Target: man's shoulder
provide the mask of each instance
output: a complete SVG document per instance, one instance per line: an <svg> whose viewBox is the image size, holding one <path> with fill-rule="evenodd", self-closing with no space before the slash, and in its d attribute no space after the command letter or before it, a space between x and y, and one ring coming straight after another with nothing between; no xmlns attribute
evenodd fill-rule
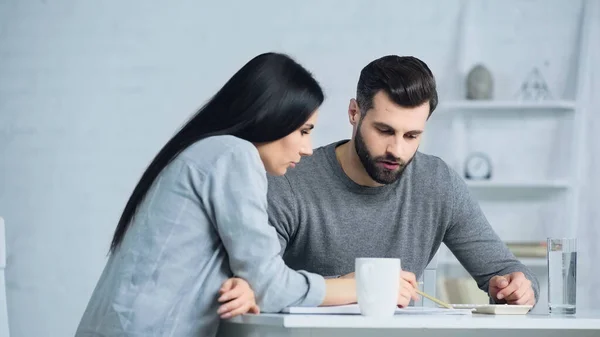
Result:
<svg viewBox="0 0 600 337"><path fill-rule="evenodd" d="M420 152L417 152L411 164L412 165L411 176L413 181L421 186L430 186L436 190L443 189L452 189L460 179L460 175L447 163L441 158L437 156Z"/></svg>
<svg viewBox="0 0 600 337"><path fill-rule="evenodd" d="M286 179L291 181L312 180L313 178L322 176L323 170L328 170L330 166L331 154L337 143L333 143L325 145L313 149L313 153L311 156L303 157L294 169L288 169L287 173L283 176L269 177L269 180L284 180Z"/></svg>
<svg viewBox="0 0 600 337"><path fill-rule="evenodd" d="M445 171L449 170L450 166L441 158L435 155L428 154L418 151L415 154L413 161L417 169L421 171L425 170L430 172Z"/></svg>
<svg viewBox="0 0 600 337"><path fill-rule="evenodd" d="M312 155L302 158L295 168L287 170L286 174L281 176L276 176L268 175L268 185L269 195L276 198L293 195L299 196L300 195L315 193L322 186L329 184L334 174L331 161L335 159L334 151L336 145L340 142L336 142L315 148Z"/></svg>
<svg viewBox="0 0 600 337"><path fill-rule="evenodd" d="M323 169L329 167L329 162L335 150L336 143L329 144L318 147L313 150L313 154L310 156L304 157L296 167L296 168L290 171L290 176L300 176L312 173L313 172L318 169Z"/></svg>

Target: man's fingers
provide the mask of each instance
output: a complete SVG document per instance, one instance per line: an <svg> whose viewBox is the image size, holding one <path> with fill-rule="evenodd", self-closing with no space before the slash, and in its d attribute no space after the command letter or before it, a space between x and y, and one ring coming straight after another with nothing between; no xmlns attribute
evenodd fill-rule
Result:
<svg viewBox="0 0 600 337"><path fill-rule="evenodd" d="M529 291L533 292L531 290L530 282L528 281L526 282L522 282L518 289L513 292L512 294L506 295L505 296L506 301L510 302L514 302L526 296Z"/></svg>
<svg viewBox="0 0 600 337"><path fill-rule="evenodd" d="M509 284L509 282L507 278L503 276L495 276L490 279L490 287L494 287L500 289L506 288Z"/></svg>
<svg viewBox="0 0 600 337"><path fill-rule="evenodd" d="M536 302L532 299L535 297L527 295L523 297L522 297L517 300L510 302L509 303L509 304L518 305L532 305Z"/></svg>
<svg viewBox="0 0 600 337"><path fill-rule="evenodd" d="M403 281L401 287L399 294L399 295L398 305L405 307L410 303L411 299L415 301L419 301L419 297L412 285L406 281Z"/></svg>
<svg viewBox="0 0 600 337"><path fill-rule="evenodd" d="M401 285L401 289L403 289L408 292L409 298L411 298L416 301L420 298L419 297L416 291L416 289L412 284L405 280L402 280Z"/></svg>
<svg viewBox="0 0 600 337"><path fill-rule="evenodd" d="M536 301L535 299L535 295L532 290L529 300L524 304L529 305L535 305Z"/></svg>
<svg viewBox="0 0 600 337"><path fill-rule="evenodd" d="M350 273L349 273L340 277L340 278L345 279L353 279L355 278L355 274L356 273L352 272Z"/></svg>
<svg viewBox="0 0 600 337"><path fill-rule="evenodd" d="M404 289L402 289L399 294L398 299L398 306L403 307L407 307L410 302L411 296L410 292L408 290Z"/></svg>
<svg viewBox="0 0 600 337"><path fill-rule="evenodd" d="M414 288L418 288L418 285L415 274L411 272L403 271L401 271L400 276L401 278L411 284Z"/></svg>
<svg viewBox="0 0 600 337"><path fill-rule="evenodd" d="M524 273L522 272L514 272L510 274L509 273L509 277L513 280L523 279L527 279Z"/></svg>
<svg viewBox="0 0 600 337"><path fill-rule="evenodd" d="M523 305L531 303L532 297L534 297L527 292L524 295L516 299L508 300L507 301L508 304L517 305Z"/></svg>
<svg viewBox="0 0 600 337"><path fill-rule="evenodd" d="M519 288L511 294L507 295L504 296L504 299L508 302L510 303L515 302L522 298L526 293L527 290L523 288ZM500 296L501 292L497 295Z"/></svg>
<svg viewBox="0 0 600 337"><path fill-rule="evenodd" d="M402 307L407 307L411 300L418 301L419 297L416 291L418 285L415 274L410 272L404 271L400 271L400 289L398 297L398 305Z"/></svg>
<svg viewBox="0 0 600 337"><path fill-rule="evenodd" d="M520 288L521 284L518 282L513 281L507 286L499 291L496 296L499 300L505 299L511 295Z"/></svg>
<svg viewBox="0 0 600 337"><path fill-rule="evenodd" d="M529 286L529 288L525 290L523 295L520 297L516 299L507 301L507 303L511 304L522 305L535 305L535 295L532 289Z"/></svg>

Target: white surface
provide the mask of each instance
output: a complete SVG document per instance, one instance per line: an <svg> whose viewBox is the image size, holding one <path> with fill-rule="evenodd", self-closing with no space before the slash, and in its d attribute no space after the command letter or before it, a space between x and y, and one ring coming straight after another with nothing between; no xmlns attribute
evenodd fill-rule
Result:
<svg viewBox="0 0 600 337"><path fill-rule="evenodd" d="M360 315L360 310L357 304L351 304L351 305L320 307L290 307L283 310L283 313L296 314L311 314L330 315L334 314L343 315ZM395 315L471 315L472 310L463 310L461 309L451 310L443 308L415 307L409 307L405 308L395 308Z"/></svg>
<svg viewBox="0 0 600 337"><path fill-rule="evenodd" d="M239 316L230 320L234 323L242 323L252 325L266 325L290 328L416 328L439 329L501 329L506 331L519 329L552 330L575 330L598 329L600 334L600 316L597 312L587 314L581 314L574 317L541 315L522 315L518 316L508 315L469 315L461 316L441 315L432 319L431 315L418 316L414 315L407 316L399 315L387 318L374 318L362 316L346 315L307 315L273 314L249 315Z"/></svg>
<svg viewBox="0 0 600 337"><path fill-rule="evenodd" d="M453 304L452 306L457 309L473 309L475 314L484 314L507 315L524 315L528 313L532 309L533 305L517 305L495 304Z"/></svg>
<svg viewBox="0 0 600 337"><path fill-rule="evenodd" d="M6 292L5 279L6 255L5 227L4 219L0 216L0 337L9 337L9 325L8 312Z"/></svg>

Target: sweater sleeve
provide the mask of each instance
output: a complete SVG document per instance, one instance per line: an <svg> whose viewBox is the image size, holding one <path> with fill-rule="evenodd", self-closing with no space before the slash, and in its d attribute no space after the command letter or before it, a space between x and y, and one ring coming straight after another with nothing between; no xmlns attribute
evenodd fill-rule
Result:
<svg viewBox="0 0 600 337"><path fill-rule="evenodd" d="M524 265L514 256L492 228L477 202L471 194L466 184L455 171L449 169L451 185L452 187L450 201L452 209L450 222L443 241L465 268L476 281L480 289L489 294L489 280L496 275L504 275L516 272L522 272L531 281L537 303L539 299L539 286L537 278L531 270Z"/></svg>
<svg viewBox="0 0 600 337"><path fill-rule="evenodd" d="M214 219L216 229L228 254L229 263L233 274L248 281L254 291L261 310L267 312L278 312L289 306L318 306L323 302L325 295L325 282L322 276L304 271L295 271L287 267L280 255L281 247L276 230L268 224L267 201L267 179L265 170L257 151L251 143L231 147L227 152L220 156L207 176L207 193Z"/></svg>
<svg viewBox="0 0 600 337"><path fill-rule="evenodd" d="M278 176L276 177L270 176L268 180L268 207L269 223L277 232L281 247L281 254L283 257L287 247L294 237L299 222L297 214L296 199L291 184L285 176Z"/></svg>

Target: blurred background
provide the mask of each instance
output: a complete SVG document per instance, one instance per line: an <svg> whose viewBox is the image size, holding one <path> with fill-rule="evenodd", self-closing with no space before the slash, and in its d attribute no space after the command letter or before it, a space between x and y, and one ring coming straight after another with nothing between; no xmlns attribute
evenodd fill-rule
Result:
<svg viewBox="0 0 600 337"><path fill-rule="evenodd" d="M538 0L442 1L356 0L284 2L280 1L150 1L0 0L0 215L5 219L7 252L6 285L8 313L12 337L47 336L72 336L106 260L109 243L126 199L149 161L184 121L251 57L267 51L286 52L312 71L327 92L314 136L314 148L352 135L346 112L349 100L353 98L360 70L372 60L390 54L415 56L426 62L437 77L441 104L429 121L421 151L442 157L466 179L495 230L522 261L536 271L544 288L546 273L545 239L549 236L578 238L578 311L599 303L600 271L592 261L600 259L598 219L600 132L600 42L600 0ZM453 256L443 246L438 255L438 294L453 303L487 301Z"/></svg>

